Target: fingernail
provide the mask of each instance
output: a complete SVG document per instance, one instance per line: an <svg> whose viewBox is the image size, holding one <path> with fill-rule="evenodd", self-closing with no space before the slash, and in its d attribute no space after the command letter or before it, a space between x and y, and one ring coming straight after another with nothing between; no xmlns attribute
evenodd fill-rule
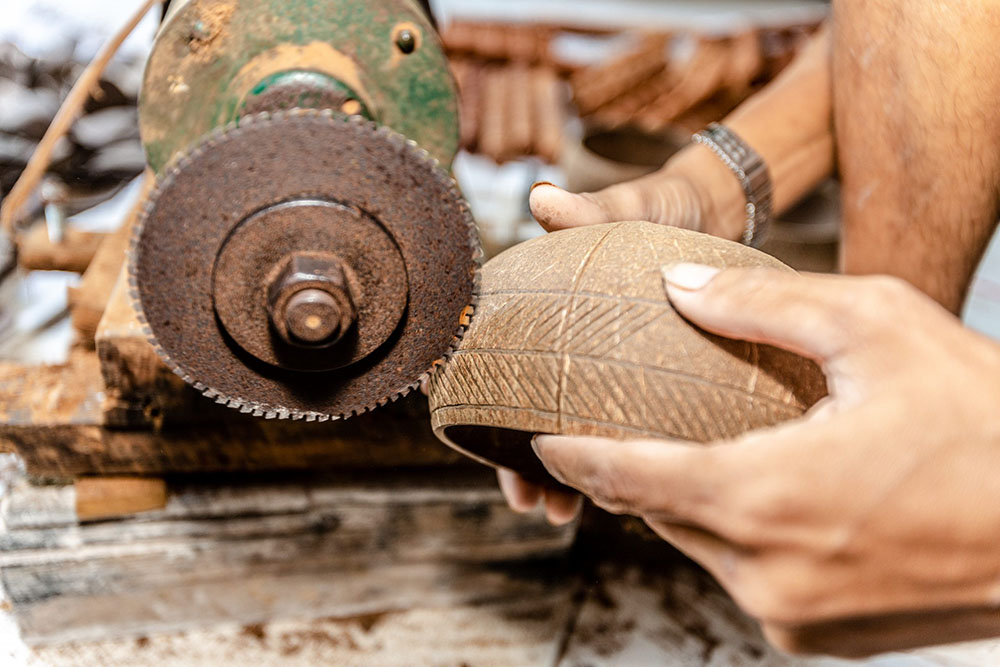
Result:
<svg viewBox="0 0 1000 667"><path fill-rule="evenodd" d="M501 491L511 509L519 513L526 513L532 511L538 504L541 498L542 492L540 488L519 482L518 476L510 470L500 469L498 473L498 479Z"/></svg>
<svg viewBox="0 0 1000 667"><path fill-rule="evenodd" d="M554 184L550 182L546 181L538 181L533 183L529 190L529 194L534 191L537 187L544 186L559 187Z"/></svg>
<svg viewBox="0 0 1000 667"><path fill-rule="evenodd" d="M557 438L559 437L551 434L537 434L531 438L531 447L535 454L542 462L546 469L553 478L560 482L565 483L560 471L556 468L553 461L547 461L543 458L540 445L549 441L549 439Z"/></svg>
<svg viewBox="0 0 1000 667"><path fill-rule="evenodd" d="M667 287L673 287L690 291L695 291L703 288L720 272L719 268L693 263L675 263L661 267L662 275Z"/></svg>
<svg viewBox="0 0 1000 667"><path fill-rule="evenodd" d="M552 525L557 527L565 525L574 520L579 513L582 505L582 498L577 498L573 508L568 509L560 508L554 508L551 503L546 502L546 520Z"/></svg>

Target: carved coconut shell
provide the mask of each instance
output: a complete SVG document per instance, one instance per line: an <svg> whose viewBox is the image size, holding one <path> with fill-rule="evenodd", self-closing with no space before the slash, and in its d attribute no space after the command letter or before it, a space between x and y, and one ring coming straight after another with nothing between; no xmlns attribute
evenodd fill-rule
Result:
<svg viewBox="0 0 1000 667"><path fill-rule="evenodd" d="M664 290L661 267L680 261L723 267L761 266L792 271L774 258L745 246L708 235L645 222L622 222L555 232L516 246L489 261L482 271L481 296L470 326L453 357L431 378L430 405L433 430L442 441L483 462L513 469L538 482L551 480L529 446L533 433L609 436L620 439L649 437L708 442L796 418L827 393L824 375L814 362L770 346L720 338L694 327L672 308Z"/></svg>

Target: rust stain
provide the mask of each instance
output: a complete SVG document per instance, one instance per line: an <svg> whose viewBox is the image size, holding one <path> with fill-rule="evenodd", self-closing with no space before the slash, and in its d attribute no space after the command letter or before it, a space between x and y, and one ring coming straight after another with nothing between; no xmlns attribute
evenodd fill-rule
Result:
<svg viewBox="0 0 1000 667"><path fill-rule="evenodd" d="M211 5L200 7L197 18L192 26L191 33L188 45L191 53L200 60L207 61L215 59L221 43L223 34L231 19L235 9L235 2L219 2Z"/></svg>

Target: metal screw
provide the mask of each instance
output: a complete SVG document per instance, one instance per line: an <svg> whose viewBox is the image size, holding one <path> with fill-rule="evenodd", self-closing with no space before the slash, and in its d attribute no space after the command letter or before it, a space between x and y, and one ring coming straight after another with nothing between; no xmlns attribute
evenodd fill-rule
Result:
<svg viewBox="0 0 1000 667"><path fill-rule="evenodd" d="M410 54L416 49L416 37L410 29L403 29L397 34L396 41L396 45L403 54Z"/></svg>

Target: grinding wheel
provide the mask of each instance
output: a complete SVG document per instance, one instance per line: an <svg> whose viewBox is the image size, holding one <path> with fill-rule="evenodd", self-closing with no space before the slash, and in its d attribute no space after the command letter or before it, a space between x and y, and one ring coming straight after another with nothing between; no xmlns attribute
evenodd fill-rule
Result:
<svg viewBox="0 0 1000 667"><path fill-rule="evenodd" d="M796 418L826 394L825 376L814 362L774 347L720 338L696 328L672 309L664 289L660 267L676 262L695 262L724 268L760 266L792 271L775 259L742 245L694 232L643 222L625 222L562 230L524 243L499 255L484 266L476 315L454 355L431 379L430 402L433 430L442 441L483 462L509 468L537 481L552 481L529 447L533 433L607 436L620 439L646 437L708 442Z"/></svg>

